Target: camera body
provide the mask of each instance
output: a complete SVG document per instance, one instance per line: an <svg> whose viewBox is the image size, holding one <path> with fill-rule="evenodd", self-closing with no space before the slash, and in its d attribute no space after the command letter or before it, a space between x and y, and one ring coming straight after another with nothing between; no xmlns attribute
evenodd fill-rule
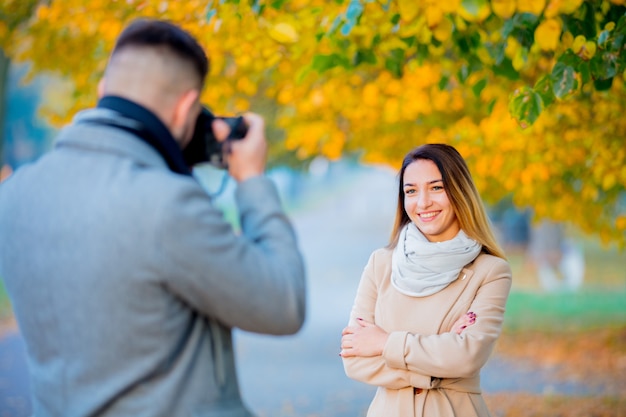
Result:
<svg viewBox="0 0 626 417"><path fill-rule="evenodd" d="M240 140L247 134L248 128L242 116L234 117L223 117L213 115L204 105L196 121L194 132L191 141L183 150L183 155L188 166L192 166L199 163L208 163L217 168L222 169L228 168L224 155L229 152L229 142L235 140ZM220 119L227 123L231 129L229 136L223 142L219 142L215 137L212 126L212 122L216 119Z"/></svg>

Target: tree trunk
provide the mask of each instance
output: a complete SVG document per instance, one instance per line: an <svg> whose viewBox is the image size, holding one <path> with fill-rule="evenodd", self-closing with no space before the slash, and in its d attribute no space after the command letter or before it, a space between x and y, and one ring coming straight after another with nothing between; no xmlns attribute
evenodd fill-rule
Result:
<svg viewBox="0 0 626 417"><path fill-rule="evenodd" d="M7 83L9 72L10 58L5 55L4 51L0 48L0 168L1 170L5 163L4 152L5 130L6 107L8 99L7 92Z"/></svg>

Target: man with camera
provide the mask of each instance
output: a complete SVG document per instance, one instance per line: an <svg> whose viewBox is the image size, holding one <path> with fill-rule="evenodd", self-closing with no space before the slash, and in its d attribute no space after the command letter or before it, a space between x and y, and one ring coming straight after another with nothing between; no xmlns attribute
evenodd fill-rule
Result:
<svg viewBox="0 0 626 417"><path fill-rule="evenodd" d="M202 416L242 417L251 415L239 398L231 336L231 328L269 334L293 334L303 325L305 306L304 266L293 229L282 210L275 186L264 176L266 153L263 118L252 113L243 116L247 131L242 139L230 141L225 157L230 175L238 182L235 196L240 214L241 234L236 234L190 172L188 161L203 161L206 142L227 140L231 127L221 119L210 120L198 101L209 63L200 45L186 32L166 21L138 20L129 25L118 38L99 89L98 107L83 111L59 135L53 150L32 164L18 170L0 186L0 274L4 279L27 350L35 416ZM183 154L182 149L189 146L203 155Z"/></svg>

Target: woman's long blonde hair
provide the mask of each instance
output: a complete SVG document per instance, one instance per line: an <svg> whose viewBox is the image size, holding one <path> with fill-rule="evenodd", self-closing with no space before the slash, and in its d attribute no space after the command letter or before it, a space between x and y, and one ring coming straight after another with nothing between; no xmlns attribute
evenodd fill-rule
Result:
<svg viewBox="0 0 626 417"><path fill-rule="evenodd" d="M497 242L483 204L465 161L454 147L444 144L425 144L410 151L405 157L398 175L398 199L395 222L388 247L393 249L397 244L402 228L411 221L406 212L404 204L404 174L407 166L419 159L429 160L436 164L442 176L445 191L450 201L459 223L460 228L471 238L483 245L482 252L506 259L504 252Z"/></svg>

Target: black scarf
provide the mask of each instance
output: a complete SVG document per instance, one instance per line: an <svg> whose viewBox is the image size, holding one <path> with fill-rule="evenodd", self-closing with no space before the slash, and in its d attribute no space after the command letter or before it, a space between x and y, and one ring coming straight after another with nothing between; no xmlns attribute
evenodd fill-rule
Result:
<svg viewBox="0 0 626 417"><path fill-rule="evenodd" d="M105 96L99 100L97 107L109 109L114 111L125 117L138 122L141 127L136 129L121 125L116 124L112 121L105 124L117 127L132 133L153 147L165 160L169 168L174 172L184 175L191 175L191 171L184 158L183 153L179 145L171 134L169 130L155 114L138 104L118 96Z"/></svg>

